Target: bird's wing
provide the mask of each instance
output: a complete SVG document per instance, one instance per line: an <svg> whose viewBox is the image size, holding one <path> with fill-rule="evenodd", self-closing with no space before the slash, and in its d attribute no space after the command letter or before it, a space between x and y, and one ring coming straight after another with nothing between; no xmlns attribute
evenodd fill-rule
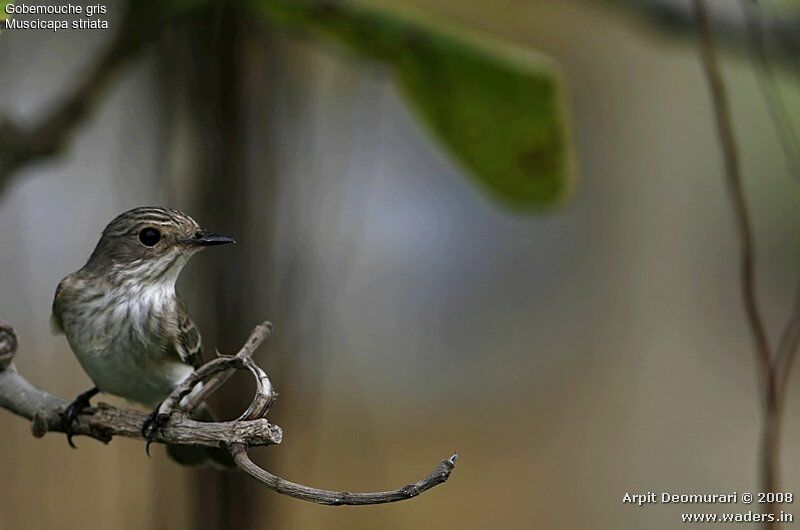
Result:
<svg viewBox="0 0 800 530"><path fill-rule="evenodd" d="M51 332L55 335L62 334L64 333L63 324L61 317L61 304L65 289L64 285L66 280L62 280L58 285L55 294L52 306L52 311L50 321Z"/></svg>
<svg viewBox="0 0 800 530"><path fill-rule="evenodd" d="M179 297L178 301L177 322L177 332L172 346L175 352L181 361L196 368L202 364L202 350L201 337L197 328L188 313L188 311L183 301Z"/></svg>

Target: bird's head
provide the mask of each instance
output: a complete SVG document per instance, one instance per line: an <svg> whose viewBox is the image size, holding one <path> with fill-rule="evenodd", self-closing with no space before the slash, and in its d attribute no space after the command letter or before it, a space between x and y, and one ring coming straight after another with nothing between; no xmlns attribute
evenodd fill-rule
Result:
<svg viewBox="0 0 800 530"><path fill-rule="evenodd" d="M122 213L108 224L89 260L84 268L96 274L109 275L119 275L141 282L151 283L174 282L183 267L191 256L206 247L234 243L234 239L204 230L189 215L174 209L159 207L140 207Z"/></svg>

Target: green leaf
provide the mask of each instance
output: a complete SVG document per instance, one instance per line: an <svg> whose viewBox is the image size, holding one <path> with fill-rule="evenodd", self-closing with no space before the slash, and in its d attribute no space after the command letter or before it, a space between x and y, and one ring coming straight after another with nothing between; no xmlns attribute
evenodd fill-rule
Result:
<svg viewBox="0 0 800 530"><path fill-rule="evenodd" d="M496 39L431 22L423 17L349 4L311 2L303 0L250 0L273 23L281 27L323 36L343 44L361 56L384 62L392 68L395 80L413 107L434 134L485 190L504 203L520 210L535 209L562 201L572 188L571 152L560 79L555 64L542 55L500 42Z"/></svg>
<svg viewBox="0 0 800 530"><path fill-rule="evenodd" d="M13 15L6 13L6 6L12 3L10 0L0 0L0 23L11 18ZM6 28L4 27L0 27L0 31Z"/></svg>

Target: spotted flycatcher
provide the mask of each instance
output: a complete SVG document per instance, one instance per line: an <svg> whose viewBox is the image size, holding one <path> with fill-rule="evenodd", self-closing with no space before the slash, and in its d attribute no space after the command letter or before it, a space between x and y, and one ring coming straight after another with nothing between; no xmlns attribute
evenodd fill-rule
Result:
<svg viewBox="0 0 800 530"><path fill-rule="evenodd" d="M54 331L64 333L72 350L95 386L78 397L68 409L65 420L68 440L72 447L71 426L78 413L89 405L89 399L100 391L113 394L150 407L156 407L199 366L201 359L201 337L174 287L180 272L193 255L208 246L235 243L232 238L204 231L191 217L177 210L159 207L141 207L122 213L108 224L87 263L80 269L64 278L58 285L53 303L52 322ZM169 453L183 463L202 463L204 456L196 450L191 456ZM153 435L152 426L143 426L145 434Z"/></svg>

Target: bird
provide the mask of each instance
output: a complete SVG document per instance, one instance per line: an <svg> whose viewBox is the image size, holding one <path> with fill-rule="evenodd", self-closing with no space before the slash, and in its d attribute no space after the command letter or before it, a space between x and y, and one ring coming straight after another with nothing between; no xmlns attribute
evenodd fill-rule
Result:
<svg viewBox="0 0 800 530"><path fill-rule="evenodd" d="M233 238L205 230L190 216L176 209L154 206L135 208L119 214L104 229L96 246L84 266L63 278L57 287L52 307L51 325L55 334L64 334L72 352L95 386L77 396L66 410L64 418L68 444L73 447L72 426L79 413L90 406L90 399L101 391L154 409L142 430L149 444L164 418L157 418L158 405L201 364L202 341L201 336L175 286L180 273L191 257L207 247L236 243ZM188 464L226 464L227 455L219 459L216 450L183 446L168 446L168 453L178 462ZM194 418L209 421L213 416L204 403Z"/></svg>

